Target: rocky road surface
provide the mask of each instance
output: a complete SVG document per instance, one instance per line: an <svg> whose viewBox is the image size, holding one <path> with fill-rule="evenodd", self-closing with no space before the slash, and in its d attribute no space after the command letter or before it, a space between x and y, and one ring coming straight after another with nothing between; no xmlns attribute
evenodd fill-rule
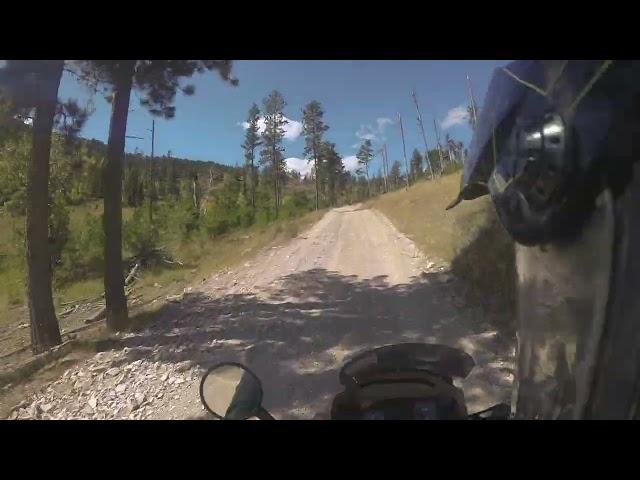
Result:
<svg viewBox="0 0 640 480"><path fill-rule="evenodd" d="M139 332L116 335L104 345L100 353L75 365L36 395L24 400L8 418L80 419L208 419L199 401L198 388L200 376L207 368L221 361L237 361L248 365L263 381L264 405L277 419L326 419L332 397L340 390L337 373L348 356L365 349L397 342L438 342L462 348L474 357L477 365L469 377L461 382L471 412L501 401L509 401L512 379L513 345L485 322L481 310L465 305L462 295L463 285L448 272L448 265L421 252L379 212L354 206L331 210L309 230L284 245L265 249L236 270L220 272L165 304L150 327Z"/></svg>

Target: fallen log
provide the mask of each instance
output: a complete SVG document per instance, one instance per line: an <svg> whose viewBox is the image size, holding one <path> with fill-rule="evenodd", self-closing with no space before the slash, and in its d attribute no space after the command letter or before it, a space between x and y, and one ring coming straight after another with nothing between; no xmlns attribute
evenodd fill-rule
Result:
<svg viewBox="0 0 640 480"><path fill-rule="evenodd" d="M135 281L135 275L140 267L140 263L138 262L137 262L127 276L125 280L125 285L129 285L134 279Z"/></svg>
<svg viewBox="0 0 640 480"><path fill-rule="evenodd" d="M162 260L166 263L171 264L179 264L180 266L184 266L184 263L178 260L172 261L169 260L165 258Z"/></svg>
<svg viewBox="0 0 640 480"><path fill-rule="evenodd" d="M90 317L86 319L84 323L87 324L93 323L102 320L106 315L106 306L101 308L95 313L95 314Z"/></svg>

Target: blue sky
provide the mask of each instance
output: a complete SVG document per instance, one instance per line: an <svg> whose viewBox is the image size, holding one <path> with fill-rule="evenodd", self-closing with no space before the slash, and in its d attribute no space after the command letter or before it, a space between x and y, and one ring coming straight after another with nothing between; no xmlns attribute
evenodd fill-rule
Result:
<svg viewBox="0 0 640 480"><path fill-rule="evenodd" d="M190 97L178 96L176 100L176 117L171 120L156 119L155 155L166 154L170 149L175 156L197 160L210 160L230 165L242 165L243 122L252 103L262 104L262 99L273 89L279 89L287 103L284 114L292 121L284 143L286 158L302 158L304 143L301 133L301 111L305 104L314 99L320 102L325 112L325 121L330 128L324 137L335 143L346 164L351 165L359 142L365 137L373 138L375 147L386 141L390 160L402 159L402 146L397 117L398 113L402 114L408 158L415 147L424 149L410 92L415 87L426 128L429 147L436 146L432 122L435 117L442 139L446 133L468 145L472 134L467 123L455 115L456 108L467 104L466 74L470 75L477 102L481 104L494 68L507 64L507 60L433 61L246 61L234 61L234 74L240 81L239 86L233 87L223 83L215 73L192 78L197 93ZM146 153L150 153L151 116L140 107L138 96L132 94L127 135L149 138L144 140L128 139L126 149L131 152L137 147ZM110 106L100 97L95 98L95 112L84 128L81 136L107 141ZM60 91L61 98L74 97L84 101L88 98L87 91L66 73ZM289 165L304 170L306 162L290 160ZM377 157L373 164L373 172L378 170L380 162Z"/></svg>

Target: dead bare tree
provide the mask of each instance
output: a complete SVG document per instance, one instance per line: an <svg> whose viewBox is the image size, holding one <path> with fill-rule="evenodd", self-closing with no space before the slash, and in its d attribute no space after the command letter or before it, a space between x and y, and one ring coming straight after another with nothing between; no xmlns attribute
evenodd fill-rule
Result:
<svg viewBox="0 0 640 480"><path fill-rule="evenodd" d="M415 90L412 90L412 97L416 108L417 114L417 119L422 135L425 147L425 153L424 157L427 165L429 169L431 181L434 179L434 174L431 163L429 157L429 151L427 143L426 136L424 129L421 112L420 111Z"/></svg>
<svg viewBox="0 0 640 480"><path fill-rule="evenodd" d="M440 142L439 135L437 128L436 121L434 117L433 122L436 139L439 156L440 164L440 175L442 175L444 167L444 161L442 149Z"/></svg>
<svg viewBox="0 0 640 480"><path fill-rule="evenodd" d="M406 154L406 149L404 135L402 120L400 113L398 113L398 119L400 127L402 141L403 147L403 152L405 167L406 174L405 178L406 182L406 186L408 189L409 185L409 174L410 176Z"/></svg>
<svg viewBox="0 0 640 480"><path fill-rule="evenodd" d="M386 142L381 149L382 161L384 180L384 188L386 194L388 191L388 170L386 152Z"/></svg>

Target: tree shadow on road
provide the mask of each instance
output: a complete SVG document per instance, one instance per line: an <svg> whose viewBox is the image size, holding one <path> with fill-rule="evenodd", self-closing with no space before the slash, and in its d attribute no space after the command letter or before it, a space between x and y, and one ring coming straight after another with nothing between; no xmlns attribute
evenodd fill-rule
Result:
<svg viewBox="0 0 640 480"><path fill-rule="evenodd" d="M321 269L287 275L258 295L232 294L213 299L203 292L187 294L180 303L169 303L159 311L152 325L123 338L110 340L102 345L102 349L121 349L128 347L124 362L150 357L161 362L190 362L204 370L221 361L243 362L261 378L264 390L264 406L279 419L310 418L328 412L333 396L341 390L337 373L348 357L363 350L400 342L420 342L441 343L462 348L474 357L478 365L465 384L471 411L505 400L510 391L510 364L512 340L499 335L486 320L481 309L459 305L461 286L448 275L439 273L424 274L407 284L391 286L381 276L366 281Z"/></svg>

